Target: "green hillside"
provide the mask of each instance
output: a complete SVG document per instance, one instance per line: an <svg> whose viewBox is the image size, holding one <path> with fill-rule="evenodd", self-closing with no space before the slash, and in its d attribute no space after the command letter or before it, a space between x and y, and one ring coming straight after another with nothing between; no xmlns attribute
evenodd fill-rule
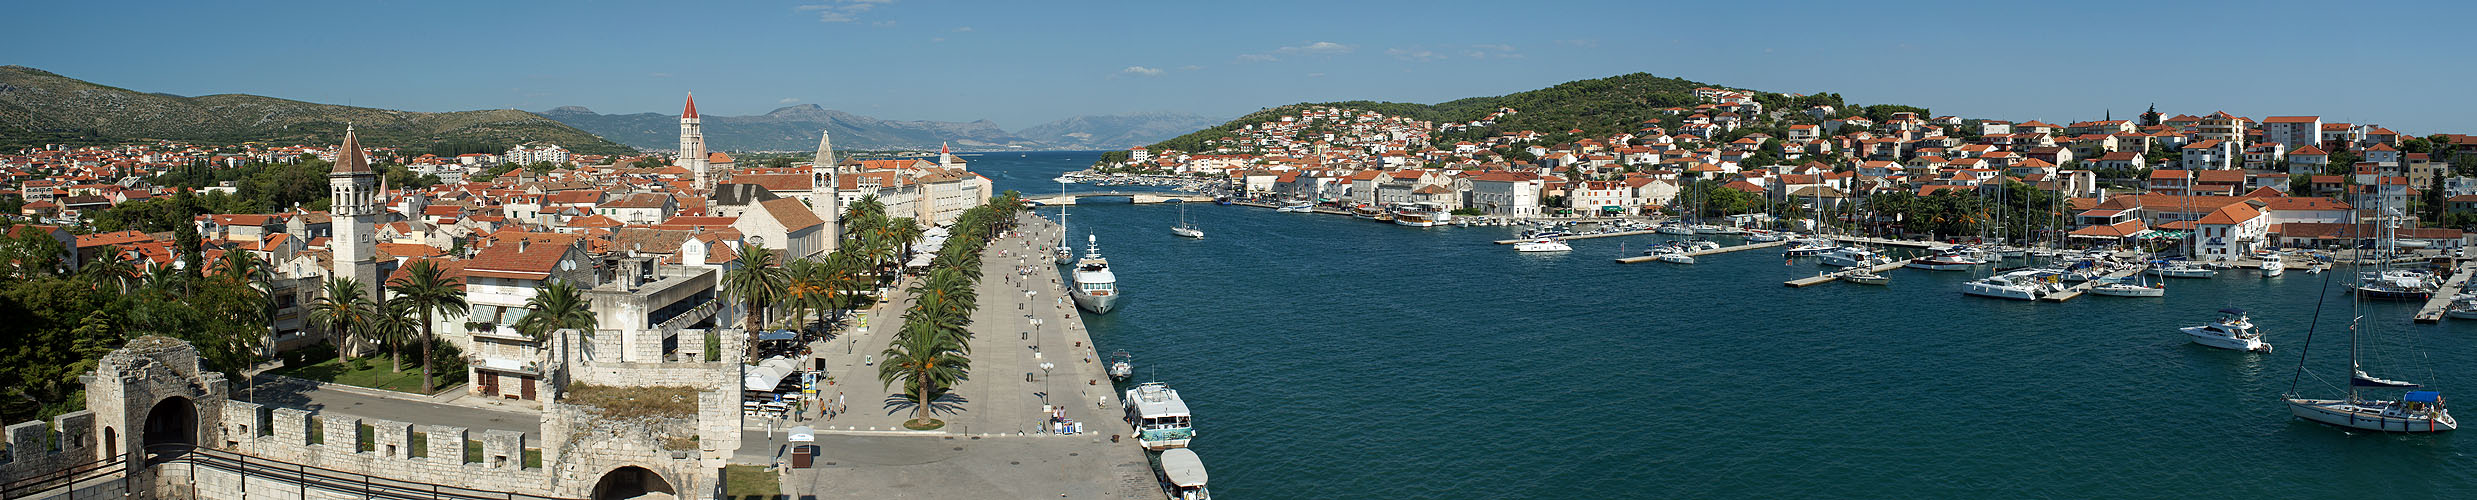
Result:
<svg viewBox="0 0 2477 500"><path fill-rule="evenodd" d="M582 154L635 153L632 149L538 115L518 110L492 110L427 113L321 104L242 94L185 97L136 91L94 84L23 66L0 66L0 151L50 144L91 145L158 139L220 144L259 142L276 145L339 143L346 124L354 124L365 145L398 147L410 152L460 153L481 151L498 152L520 143L538 141L557 144Z"/></svg>
<svg viewBox="0 0 2477 500"><path fill-rule="evenodd" d="M1326 106L1365 110L1435 122L1464 122L1483 118L1501 108L1513 108L1519 112L1499 119L1494 127L1444 134L1440 139L1448 142L1498 132L1533 130L1545 133L1579 129L1592 136L1639 130L1644 122L1668 118L1658 110L1670 107L1690 107L1699 103L1691 91L1698 87L1732 88L1678 78L1661 77L1642 72L1604 78L1569 82L1542 89L1492 97L1475 97L1434 104L1357 101L1295 104L1262 110L1224 124L1157 143L1151 149L1199 150L1206 141L1232 136L1240 128L1308 108ZM1842 106L1838 95L1824 94L1796 98L1757 91L1758 98L1770 111L1793 111L1815 103Z"/></svg>

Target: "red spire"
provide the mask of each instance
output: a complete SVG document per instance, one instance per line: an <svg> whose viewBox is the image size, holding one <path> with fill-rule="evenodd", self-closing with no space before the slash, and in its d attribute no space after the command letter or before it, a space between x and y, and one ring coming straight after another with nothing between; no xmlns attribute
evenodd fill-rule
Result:
<svg viewBox="0 0 2477 500"><path fill-rule="evenodd" d="M688 95L683 113L681 118L698 118L699 115L694 104L693 93Z"/></svg>
<svg viewBox="0 0 2477 500"><path fill-rule="evenodd" d="M941 155L950 154L950 151L946 143L941 143Z"/></svg>

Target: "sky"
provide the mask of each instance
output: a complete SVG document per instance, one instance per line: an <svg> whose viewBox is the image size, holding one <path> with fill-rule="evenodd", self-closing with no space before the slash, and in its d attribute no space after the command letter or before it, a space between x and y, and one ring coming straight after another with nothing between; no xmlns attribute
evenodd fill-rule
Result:
<svg viewBox="0 0 2477 500"><path fill-rule="evenodd" d="M1567 81L1641 72L1779 93L1838 92L1855 104L1910 104L1964 117L2061 122L2137 115L2154 102L2166 114L2319 115L2327 122L2376 123L2410 134L2477 132L2466 90L2477 69L2455 54L2475 41L2457 21L2477 12L2477 3L2334 4L2326 2L1952 2L1362 1L1144 2L861 0L735 1L331 1L313 2L12 2L9 28L0 29L0 64L25 65L111 86L184 95L247 93L316 102L423 111L582 106L604 113L678 112L684 94L696 93L701 113L744 116L802 103L894 120L989 121L1011 130L1078 115L1171 111L1225 118L1294 102L1364 99L1428 103L1536 89Z"/></svg>

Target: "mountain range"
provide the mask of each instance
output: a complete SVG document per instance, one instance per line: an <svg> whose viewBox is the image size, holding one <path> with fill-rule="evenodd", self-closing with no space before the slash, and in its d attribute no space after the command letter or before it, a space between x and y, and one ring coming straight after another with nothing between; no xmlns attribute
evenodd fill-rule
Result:
<svg viewBox="0 0 2477 500"><path fill-rule="evenodd" d="M947 144L959 149L980 150L1014 149L1028 150L1116 149L1145 144L1219 122L1213 119L1176 113L1151 113L1105 116L1081 116L1010 132L988 121L959 122L886 120L825 108L812 103L779 108L762 115L740 116L701 114L708 149L730 151L797 151L815 148L818 130L831 130L837 147L857 149L925 149ZM544 110L540 115L639 149L677 149L678 115L657 113L601 114L577 105Z"/></svg>
<svg viewBox="0 0 2477 500"><path fill-rule="evenodd" d="M95 84L24 66L0 66L0 151L52 144L95 145L155 139L221 144L256 142L278 145L316 145L340 143L347 124L355 126L364 145L398 147L417 152L499 152L517 144L534 141L554 143L583 154L633 153L633 149L535 114L517 110L485 110L430 113L323 104L244 94L223 94L191 97L143 92Z"/></svg>

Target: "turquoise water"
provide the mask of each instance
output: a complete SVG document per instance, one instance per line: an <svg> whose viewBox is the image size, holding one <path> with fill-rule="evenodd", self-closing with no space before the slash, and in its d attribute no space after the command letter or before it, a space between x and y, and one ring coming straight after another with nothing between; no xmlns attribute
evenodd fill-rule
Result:
<svg viewBox="0 0 2477 500"><path fill-rule="evenodd" d="M2454 443L2463 437L2353 434L2292 419L2277 398L2288 389L2324 275L2225 272L2218 280L2173 280L2164 300L2088 296L2063 304L2002 301L1957 293L1968 274L1896 270L1888 288L1832 283L1796 290L1780 284L1818 269L1763 250L1703 257L1699 265L1614 264L1621 244L1638 251L1658 236L1575 241L1571 254L1520 254L1487 241L1512 237L1506 228L1409 228L1339 217L1234 206L1192 206L1187 216L1210 235L1201 241L1172 237L1175 207L1098 202L1070 209L1073 234L1097 233L1127 295L1113 314L1085 317L1100 349L1133 352L1142 377L1170 382L1198 415L1197 451L1211 471L1215 492L1233 498L2069 497L2467 498L2477 494L2477 461ZM2410 303L2372 303L2365 312L2372 338L2365 360L2374 374L2428 383L2450 396L2477 398L2477 355L2468 325L2412 325ZM969 158L1001 188L1055 194L1051 176L1088 165L1098 153L1039 153ZM2344 381L2346 297L2333 288L2302 387L2308 396L2335 397ZM2254 355L2192 346L2173 328L2204 323L2228 306L2250 309L2278 352Z"/></svg>

